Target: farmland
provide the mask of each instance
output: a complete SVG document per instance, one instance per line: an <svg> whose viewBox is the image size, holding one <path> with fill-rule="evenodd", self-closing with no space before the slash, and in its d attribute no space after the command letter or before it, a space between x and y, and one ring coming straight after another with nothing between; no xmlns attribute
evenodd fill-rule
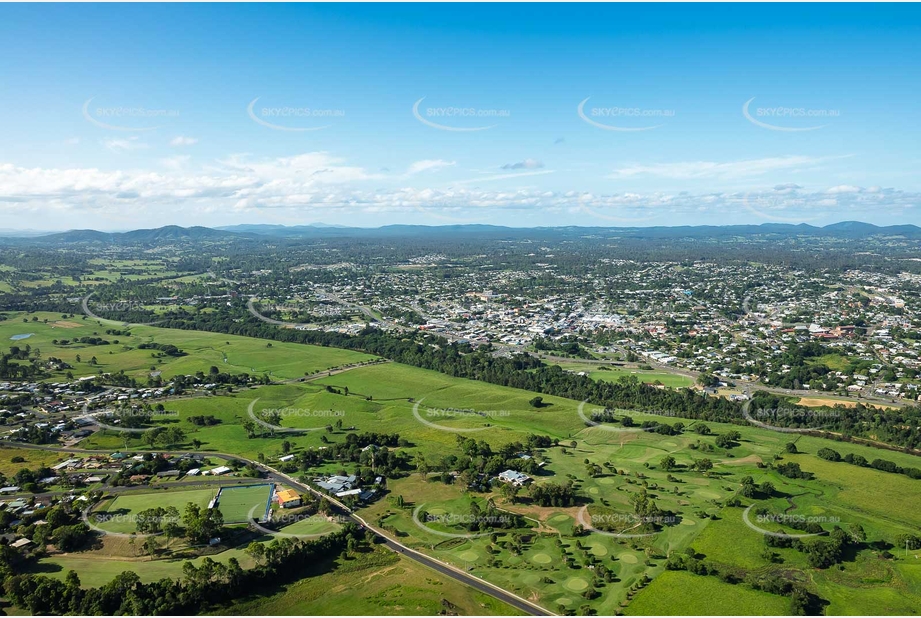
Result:
<svg viewBox="0 0 921 618"><path fill-rule="evenodd" d="M207 396L167 400L163 417L154 417L153 425L183 427L186 449L196 440L202 453L236 453L251 459L275 459L287 452L296 456L342 441L349 432L382 432L399 434L407 460L437 470L445 456L461 456L458 436L475 438L496 450L534 434L548 436L552 443L531 453L542 463L534 482L538 485L572 482L578 499L570 506L539 506L525 492L510 500L495 485L482 491L467 491L452 478L409 470L388 480L385 496L359 510L363 517L399 537L404 544L556 612L661 613L679 600L694 608L716 594L727 605L712 605L711 613L745 612L780 615L789 611L789 599L715 577L666 569L670 555L691 549L709 563L745 576L776 573L776 561L830 608L882 606L903 613L921 598L913 555L884 557L868 544L839 570L811 568L801 552L782 548L774 559L766 559L764 535L745 523L746 508L757 505L792 516L810 516L847 526L859 525L878 545L921 528L918 513L901 498L914 492L916 480L900 475L823 459L815 454L827 446L871 459L880 455L876 449L806 436L787 436L744 424L707 423L707 434L688 430L667 434L587 421L593 408L569 399L544 395L536 408L532 392L446 376L442 373L394 363L353 366L375 359L370 355L298 344L267 344L260 339L132 326L129 342L166 341L191 353L162 363L164 374L206 369L218 348L223 371L241 370L241 363L273 377L276 382ZM320 603L315 592L351 568L366 572L379 588L359 601L369 612L430 612L431 587L421 586L410 607L387 595L419 567L402 559L381 569L358 559L271 594L266 600L281 611L335 611L338 595ZM596 517L630 518L636 493L643 492L674 519L651 534L623 537L590 527ZM175 491L159 493L130 492L102 506L99 512L129 515L154 506L207 505L215 489ZM85 569L95 561L103 565L84 584L102 581L111 573L109 556L129 556L132 552L108 537L101 551L42 559L41 569L59 577L70 567ZM266 503L265 489L223 489L219 506L228 523L241 522ZM475 536L454 522L489 503L519 520L515 526ZM80 448L143 449L140 436L103 429L80 442ZM41 317L28 323L29 341L48 346L64 326ZM161 557L147 562L134 556L144 576L178 574L180 562ZM314 519L284 527L285 533L313 537L334 531L336 526ZM773 495L738 501L743 478L773 485ZM634 426L678 422L678 418L615 410L618 417L629 416ZM278 429L246 429L246 423L268 409L280 412ZM810 480L786 478L770 463L793 462L816 477ZM509 609L461 595L458 605L501 614ZM130 517L103 521L99 527L111 533L131 534ZM888 451L884 457L906 467L916 465L914 456ZM300 382L294 378L350 364L349 370ZM95 333L80 320L67 319L66 331ZM325 462L308 471L313 474L334 473L343 466ZM18 315L0 325L10 333L22 332ZM739 433L732 446L719 445L717 437L730 431ZM700 473L694 465L704 455L714 462L712 470ZM112 354L111 362L128 363L133 349ZM212 416L215 424L196 426L193 417ZM858 603L852 599L856 589L873 602ZM51 462L55 457L28 452L25 456ZM239 547L222 550L220 557L239 555ZM243 614L249 600L227 610ZM423 511L435 520L420 523L416 515ZM599 565L612 574L608 580L597 575ZM673 458L669 470L662 469L663 458ZM231 351L246 359L231 364ZM786 452L789 441L796 442L796 453Z"/></svg>

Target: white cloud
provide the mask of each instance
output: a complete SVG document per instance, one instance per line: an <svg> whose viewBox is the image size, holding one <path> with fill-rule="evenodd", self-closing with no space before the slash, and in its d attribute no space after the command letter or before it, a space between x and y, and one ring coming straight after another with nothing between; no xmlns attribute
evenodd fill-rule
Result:
<svg viewBox="0 0 921 618"><path fill-rule="evenodd" d="M80 143L80 138L76 137L72 137L65 140L64 143L67 145L76 145Z"/></svg>
<svg viewBox="0 0 921 618"><path fill-rule="evenodd" d="M554 173L554 170L543 170L541 171L534 171L518 173L499 174L479 177L471 179L456 181L452 184L473 184L481 182L486 182L498 180L514 179L517 178L544 175Z"/></svg>
<svg viewBox="0 0 921 618"><path fill-rule="evenodd" d="M407 175L412 175L424 172L438 171L445 168L455 166L456 162L454 161L446 161L439 159L433 160L422 160L412 163L407 170Z"/></svg>
<svg viewBox="0 0 921 618"><path fill-rule="evenodd" d="M834 187L829 188L826 192L830 194L851 193L860 193L863 189L859 187L850 185L839 185Z"/></svg>
<svg viewBox="0 0 921 618"><path fill-rule="evenodd" d="M313 152L287 157L251 161L247 155L236 154L220 161L217 172L230 172L247 174L266 181L298 184L302 183L309 184L317 183L334 184L386 178L381 174L372 174L359 167L343 165L344 160L324 152Z"/></svg>
<svg viewBox="0 0 921 618"><path fill-rule="evenodd" d="M138 137L134 136L127 138L112 138L104 139L102 143L108 149L117 153L123 153L133 151L147 149L149 144L139 141Z"/></svg>
<svg viewBox="0 0 921 618"><path fill-rule="evenodd" d="M527 157L524 161L502 165L501 169L509 170L530 169L539 169L544 167L544 165L541 161Z"/></svg>
<svg viewBox="0 0 921 618"><path fill-rule="evenodd" d="M178 170L184 168L191 160L191 155L176 155L160 159L160 163L166 168L172 170Z"/></svg>
<svg viewBox="0 0 921 618"><path fill-rule="evenodd" d="M552 173L552 169L486 176L438 188L426 184L424 175L398 178L410 186L380 188L380 181L396 178L347 164L344 160L322 151L281 158L253 160L246 155L236 155L206 167L196 165L188 155L160 159L160 171L131 169L105 170L94 168L32 168L0 163L0 214L12 217L25 208L32 217L64 215L118 217L129 213L137 220L168 222L181 213L194 213L218 221L227 214L276 211L292 218L302 215L319 216L324 211L394 214L417 212L469 213L482 219L485 213L502 210L540 214L548 218L558 214L560 223L583 225L608 225L657 216L664 225L683 215L700 221L706 215L718 220L740 213L766 221L809 220L821 215L840 220L897 209L908 210L921 203L921 194L876 187L854 191L808 191L797 185L785 185L744 193L735 192L677 193L660 192L600 193L572 190L558 190L515 184L515 180ZM493 186L476 184L498 180L510 181Z"/></svg>
<svg viewBox="0 0 921 618"><path fill-rule="evenodd" d="M170 141L170 145L174 147L178 147L191 146L197 144L199 139L186 136L177 136Z"/></svg>
<svg viewBox="0 0 921 618"><path fill-rule="evenodd" d="M727 180L757 176L776 171L794 172L815 167L825 162L839 157L816 157L790 155L785 156L725 162L702 161L630 165L615 170L609 177L619 179L641 177L653 177L680 180L707 179L720 179Z"/></svg>

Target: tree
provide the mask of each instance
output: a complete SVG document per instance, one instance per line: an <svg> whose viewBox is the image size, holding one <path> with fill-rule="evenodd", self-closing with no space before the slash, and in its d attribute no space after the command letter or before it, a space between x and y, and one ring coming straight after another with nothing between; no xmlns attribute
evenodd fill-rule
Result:
<svg viewBox="0 0 921 618"><path fill-rule="evenodd" d="M540 408L544 406L543 397L537 396L528 401L530 406L536 408Z"/></svg>
<svg viewBox="0 0 921 618"><path fill-rule="evenodd" d="M164 534L166 538L166 546L169 547L172 538L178 537L181 531L181 527L179 526L180 516L177 507L171 506L166 508L162 528Z"/></svg>
<svg viewBox="0 0 921 618"><path fill-rule="evenodd" d="M693 467L697 470L703 473L709 472L713 467L712 461L708 458L704 458L695 462Z"/></svg>
<svg viewBox="0 0 921 618"><path fill-rule="evenodd" d="M152 558L159 548L157 541L155 536L148 536L145 540L143 547L144 551Z"/></svg>
<svg viewBox="0 0 921 618"><path fill-rule="evenodd" d="M263 544L256 541L253 541L248 545L244 551L257 562L257 564L261 563L265 558L265 548Z"/></svg>
<svg viewBox="0 0 921 618"><path fill-rule="evenodd" d="M500 493L502 496L508 503L513 504L516 502L517 496L521 488L511 483L503 483L500 488Z"/></svg>
<svg viewBox="0 0 921 618"><path fill-rule="evenodd" d="M670 471L676 468L677 463L674 457L670 455L665 455L660 461L660 467L666 471Z"/></svg>
<svg viewBox="0 0 921 618"><path fill-rule="evenodd" d="M162 427L154 427L143 432L142 437L143 442L149 446L150 448L154 448L158 441L160 434L166 430Z"/></svg>

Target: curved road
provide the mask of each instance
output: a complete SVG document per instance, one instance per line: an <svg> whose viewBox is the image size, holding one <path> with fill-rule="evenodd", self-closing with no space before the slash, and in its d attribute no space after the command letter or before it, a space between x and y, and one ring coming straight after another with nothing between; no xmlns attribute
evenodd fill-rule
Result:
<svg viewBox="0 0 921 618"><path fill-rule="evenodd" d="M101 322L107 322L125 327L138 326L150 326L158 324L163 320L145 323L131 323L123 321L112 320L98 316L89 309L88 302L93 293L92 292L82 299L82 309L85 315L93 319L95 319Z"/></svg>
<svg viewBox="0 0 921 618"><path fill-rule="evenodd" d="M543 616L551 616L555 614L527 600L460 569L419 552L390 537L383 531L367 522L348 507L334 497L329 496L271 467L235 454L207 451L180 451L166 450L173 455L191 454L210 455L254 465L257 469L265 473L268 479L292 486L304 493L308 492L326 499L344 512L348 518L358 525L362 526L383 539L386 547L444 575L500 600L528 615ZM68 453L99 454L111 454L115 450L97 449L83 449L30 444L0 440L0 444L20 448ZM138 453L163 451L131 450Z"/></svg>

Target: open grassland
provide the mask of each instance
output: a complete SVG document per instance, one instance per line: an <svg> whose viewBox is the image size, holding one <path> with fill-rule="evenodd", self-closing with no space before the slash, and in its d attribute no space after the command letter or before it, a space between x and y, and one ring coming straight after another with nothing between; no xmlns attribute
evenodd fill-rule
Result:
<svg viewBox="0 0 921 618"><path fill-rule="evenodd" d="M318 573L286 586L284 590L252 598L221 608L219 615L436 615L446 612L458 615L518 615L513 608L412 561L381 548L359 553L346 559L338 558L330 564L318 565Z"/></svg>
<svg viewBox="0 0 921 618"><path fill-rule="evenodd" d="M694 380L688 376L663 370L645 370L634 367L612 366L582 363L575 359L571 361L554 361L549 363L558 365L567 371L576 372L585 372L591 379L611 382L615 382L623 377L634 377L641 382L651 384L661 384L668 387L677 388L690 386L694 385Z"/></svg>
<svg viewBox="0 0 921 618"><path fill-rule="evenodd" d="M0 448L0 473L8 477L17 473L20 469L27 468L33 470L43 466L51 466L67 458L57 452L44 451L12 447L3 444ZM19 462L13 462L14 458L21 458L25 461Z"/></svg>
<svg viewBox="0 0 921 618"><path fill-rule="evenodd" d="M165 577L174 579L182 577L184 563L188 561L198 567L206 557L188 559L153 559L141 556L140 546L142 542L137 542L138 549L129 557L123 553L119 555L105 555L98 552L82 552L49 556L44 558L30 569L31 572L63 580L70 569L78 573L83 587L98 587L107 584L116 576L125 571L133 571L145 582L153 582ZM240 548L234 548L208 557L216 561L225 563L232 557L237 559L242 568L251 568L255 566L254 560Z"/></svg>
<svg viewBox="0 0 921 618"><path fill-rule="evenodd" d="M718 616L737 615L745 616L760 615L785 615L789 613L789 601L782 597L726 583L715 577L703 577L683 572L664 572L654 584L639 594L623 612L627 615L714 615Z"/></svg>
<svg viewBox="0 0 921 618"><path fill-rule="evenodd" d="M7 314L7 319L0 322L0 340L5 346L16 345L23 348L27 345L40 350L43 357L54 356L74 365L74 377L121 371L144 382L153 370L160 372L164 380L176 375L194 374L198 371L208 372L211 365L223 372L234 374L268 375L279 380L296 378L348 364L371 360L373 356L351 351L300 344L273 342L252 338L221 334L138 326L129 328L130 336L106 334L106 330L127 330L117 322L99 322L80 315L63 319L61 314L39 312ZM139 343L173 344L185 352L184 356L173 357L160 355L156 350L138 349ZM109 345L92 345L72 342L83 337L99 337L110 342ZM32 333L28 338L15 341L10 337ZM61 340L69 341L68 345L61 345ZM95 356L97 364L90 364Z"/></svg>

